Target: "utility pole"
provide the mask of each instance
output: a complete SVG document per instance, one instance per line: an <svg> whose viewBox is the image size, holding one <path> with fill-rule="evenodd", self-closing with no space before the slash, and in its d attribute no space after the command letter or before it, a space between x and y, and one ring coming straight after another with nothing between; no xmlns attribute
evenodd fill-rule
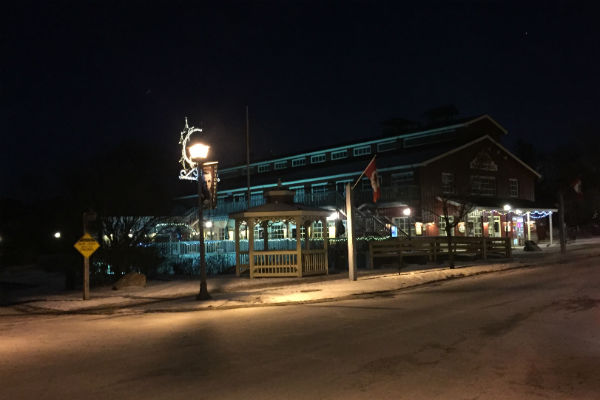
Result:
<svg viewBox="0 0 600 400"><path fill-rule="evenodd" d="M251 197L250 178L250 153L249 130L249 115L248 106L246 106L246 162L247 184L247 198L248 210L251 206L250 201Z"/></svg>
<svg viewBox="0 0 600 400"><path fill-rule="evenodd" d="M565 220L564 216L565 212L564 203L564 197L562 189L559 193L559 221L560 225L559 229L560 241L560 249L562 255L566 254L566 241L565 224Z"/></svg>

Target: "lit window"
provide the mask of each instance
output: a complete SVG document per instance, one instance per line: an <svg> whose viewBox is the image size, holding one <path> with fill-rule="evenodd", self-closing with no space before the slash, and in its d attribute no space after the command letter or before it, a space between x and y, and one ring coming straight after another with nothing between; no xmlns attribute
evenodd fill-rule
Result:
<svg viewBox="0 0 600 400"><path fill-rule="evenodd" d="M331 153L331 159L333 160L337 160L347 158L348 154L347 150L339 150L341 151L336 151Z"/></svg>
<svg viewBox="0 0 600 400"><path fill-rule="evenodd" d="M285 229L285 225L282 223L275 223L269 226L269 239L283 239L285 236L285 232L284 234Z"/></svg>
<svg viewBox="0 0 600 400"><path fill-rule="evenodd" d="M378 152L382 152L391 151L396 149L396 142L394 141L387 141L389 142L378 143L377 146L377 150Z"/></svg>
<svg viewBox="0 0 600 400"><path fill-rule="evenodd" d="M358 156L371 154L371 146L367 145L368 146L364 146L358 147L353 149L353 156Z"/></svg>
<svg viewBox="0 0 600 400"><path fill-rule="evenodd" d="M519 195L519 180L514 178L510 178L512 179L509 179L509 193L510 197L518 197Z"/></svg>
<svg viewBox="0 0 600 400"><path fill-rule="evenodd" d="M292 160L292 167L304 166L306 163L306 159L304 158L300 158Z"/></svg>
<svg viewBox="0 0 600 400"><path fill-rule="evenodd" d="M311 163L314 164L318 163L322 163L326 161L326 155L324 154L317 154L319 155L315 155L311 156Z"/></svg>
<svg viewBox="0 0 600 400"><path fill-rule="evenodd" d="M281 162L276 162L274 165L274 169L277 170L285 169L287 166L287 162L285 161L279 161Z"/></svg>
<svg viewBox="0 0 600 400"><path fill-rule="evenodd" d="M258 172L261 173L267 172L271 170L271 164L263 164L258 166Z"/></svg>
<svg viewBox="0 0 600 400"><path fill-rule="evenodd" d="M323 237L323 226L321 221L316 221L318 222L314 222L312 227L313 231L313 238L318 239L322 239Z"/></svg>
<svg viewBox="0 0 600 400"><path fill-rule="evenodd" d="M439 234L442 236L447 236L446 227L446 219L443 215L439 217ZM452 226L454 222L454 216L449 215L448 218L449 221Z"/></svg>

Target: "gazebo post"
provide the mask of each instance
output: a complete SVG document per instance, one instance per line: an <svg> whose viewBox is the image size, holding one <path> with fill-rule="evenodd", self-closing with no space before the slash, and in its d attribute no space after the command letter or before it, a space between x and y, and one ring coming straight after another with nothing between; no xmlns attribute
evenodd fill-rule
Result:
<svg viewBox="0 0 600 400"><path fill-rule="evenodd" d="M323 227L323 243L324 255L325 271L328 276L328 231L327 220L322 218L321 223Z"/></svg>
<svg viewBox="0 0 600 400"><path fill-rule="evenodd" d="M297 264L297 271L298 277L302 277L302 256L301 235L301 227L302 227L304 223L304 219L300 217L298 217L296 221L296 242Z"/></svg>
<svg viewBox="0 0 600 400"><path fill-rule="evenodd" d="M261 222L262 227L263 231L263 249L264 251L268 251L269 250L268 243L268 225L269 221L267 220Z"/></svg>
<svg viewBox="0 0 600 400"><path fill-rule="evenodd" d="M239 277L240 275L240 252L239 237L240 221L236 217L234 227L235 253L237 254L235 255L236 265L236 276Z"/></svg>
<svg viewBox="0 0 600 400"><path fill-rule="evenodd" d="M254 275L254 222L255 222L254 218L248 218L247 222L248 230L248 251L249 261L248 259L250 279L253 279Z"/></svg>

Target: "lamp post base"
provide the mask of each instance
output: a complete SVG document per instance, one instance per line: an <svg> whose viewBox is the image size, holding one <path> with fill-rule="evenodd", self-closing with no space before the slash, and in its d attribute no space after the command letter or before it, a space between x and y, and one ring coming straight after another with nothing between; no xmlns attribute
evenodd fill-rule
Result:
<svg viewBox="0 0 600 400"><path fill-rule="evenodd" d="M212 298L208 292L206 282L201 282L200 291L197 295L196 298L196 300L208 300Z"/></svg>

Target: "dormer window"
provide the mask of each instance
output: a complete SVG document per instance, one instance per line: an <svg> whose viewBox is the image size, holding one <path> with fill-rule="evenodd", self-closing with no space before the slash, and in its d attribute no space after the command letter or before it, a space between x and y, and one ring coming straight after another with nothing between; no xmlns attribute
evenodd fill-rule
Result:
<svg viewBox="0 0 600 400"><path fill-rule="evenodd" d="M344 159L347 158L348 154L348 152L345 148L344 150L336 151L331 153L331 159L334 160Z"/></svg>
<svg viewBox="0 0 600 400"><path fill-rule="evenodd" d="M258 172L261 173L267 172L271 170L271 164L263 164L258 166Z"/></svg>
<svg viewBox="0 0 600 400"><path fill-rule="evenodd" d="M313 164L322 163L326 161L326 155L324 154L319 154L311 156L311 164Z"/></svg>
<svg viewBox="0 0 600 400"><path fill-rule="evenodd" d="M377 146L377 152L382 152L391 151L396 149L396 142L394 141L386 141L388 142L378 143Z"/></svg>
<svg viewBox="0 0 600 400"><path fill-rule="evenodd" d="M304 158L300 158L292 160L292 167L304 166L306 163L306 159Z"/></svg>
<svg viewBox="0 0 600 400"><path fill-rule="evenodd" d="M353 151L353 156L357 157L358 156L366 155L371 154L371 146L369 145L365 146L363 146L354 148Z"/></svg>
<svg viewBox="0 0 600 400"><path fill-rule="evenodd" d="M279 170L284 169L287 167L287 161L278 161L280 162L275 162L274 167L275 170Z"/></svg>

